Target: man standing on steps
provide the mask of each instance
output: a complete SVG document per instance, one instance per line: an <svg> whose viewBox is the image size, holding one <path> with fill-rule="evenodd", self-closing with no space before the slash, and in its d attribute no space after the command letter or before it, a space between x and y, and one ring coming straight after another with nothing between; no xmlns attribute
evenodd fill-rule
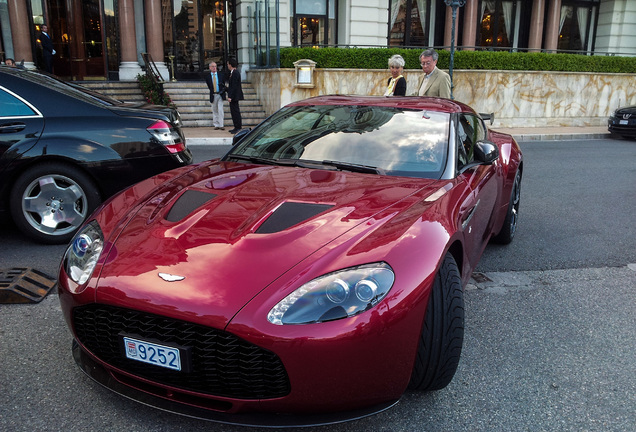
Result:
<svg viewBox="0 0 636 432"><path fill-rule="evenodd" d="M224 81L218 74L216 62L213 61L209 63L209 72L204 73L204 78L208 87L210 90L210 101L212 105L212 116L213 114L212 122L215 130L224 130L224 115L223 102L226 98L226 89Z"/></svg>
<svg viewBox="0 0 636 432"><path fill-rule="evenodd" d="M52 73L52 67L53 57L56 53L56 51L53 47L53 44L50 36L48 33L48 27L45 23L41 27L41 32L39 38L40 44L42 48L42 52L44 64L44 70L49 73Z"/></svg>
<svg viewBox="0 0 636 432"><path fill-rule="evenodd" d="M234 134L241 130L242 126L242 120L239 105L239 101L244 99L241 82L240 73L237 68L239 64L235 58L229 58L227 62L229 73L227 79L228 79L227 92L227 100L228 100L234 128L229 132Z"/></svg>

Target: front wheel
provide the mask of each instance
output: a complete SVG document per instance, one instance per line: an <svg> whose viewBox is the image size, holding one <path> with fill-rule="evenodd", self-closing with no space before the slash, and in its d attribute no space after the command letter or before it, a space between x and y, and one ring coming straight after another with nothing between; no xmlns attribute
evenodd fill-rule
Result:
<svg viewBox="0 0 636 432"><path fill-rule="evenodd" d="M463 344L464 326L464 307L462 283L458 267L452 255L447 253L440 269L436 275L433 288L428 303L417 351L415 363L409 385L409 389L429 391L442 389L450 383L457 369Z"/></svg>
<svg viewBox="0 0 636 432"><path fill-rule="evenodd" d="M14 222L23 233L37 241L48 244L65 243L69 241L77 230L91 213L102 201L98 190L90 178L83 172L77 168L69 165L57 163L45 163L31 168L24 172L17 180L12 189L10 199L10 208Z"/></svg>

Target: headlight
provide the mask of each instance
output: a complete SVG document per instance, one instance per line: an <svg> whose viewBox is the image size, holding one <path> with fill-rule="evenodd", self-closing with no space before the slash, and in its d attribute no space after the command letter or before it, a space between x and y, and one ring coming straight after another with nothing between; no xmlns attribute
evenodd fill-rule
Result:
<svg viewBox="0 0 636 432"><path fill-rule="evenodd" d="M385 263L374 263L346 269L317 278L303 285L285 298L270 310L267 318L270 323L278 325L289 324L302 324L315 323L335 320L353 316L372 308L384 298L392 286L395 278L394 273L390 266Z"/></svg>
<svg viewBox="0 0 636 432"><path fill-rule="evenodd" d="M91 276L103 249L104 241L102 232L97 222L93 220L80 231L76 235L71 242L64 256L64 268L68 276L75 282L80 285L84 284Z"/></svg>

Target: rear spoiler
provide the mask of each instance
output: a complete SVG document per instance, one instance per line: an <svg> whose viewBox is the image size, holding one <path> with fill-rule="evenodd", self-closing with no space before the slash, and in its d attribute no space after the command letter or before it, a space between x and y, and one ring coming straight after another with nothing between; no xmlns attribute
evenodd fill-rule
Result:
<svg viewBox="0 0 636 432"><path fill-rule="evenodd" d="M491 126L493 124L495 117L494 113L479 113L480 117L485 121L489 121Z"/></svg>

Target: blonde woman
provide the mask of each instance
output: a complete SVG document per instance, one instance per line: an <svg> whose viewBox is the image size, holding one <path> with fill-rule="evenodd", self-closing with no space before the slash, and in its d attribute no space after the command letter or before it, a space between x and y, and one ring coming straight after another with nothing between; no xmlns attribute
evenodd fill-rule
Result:
<svg viewBox="0 0 636 432"><path fill-rule="evenodd" d="M391 72L391 76L387 83L387 88L384 94L386 96L405 96L407 86L406 79L402 76L405 63L405 61L401 55L395 54L387 61Z"/></svg>

